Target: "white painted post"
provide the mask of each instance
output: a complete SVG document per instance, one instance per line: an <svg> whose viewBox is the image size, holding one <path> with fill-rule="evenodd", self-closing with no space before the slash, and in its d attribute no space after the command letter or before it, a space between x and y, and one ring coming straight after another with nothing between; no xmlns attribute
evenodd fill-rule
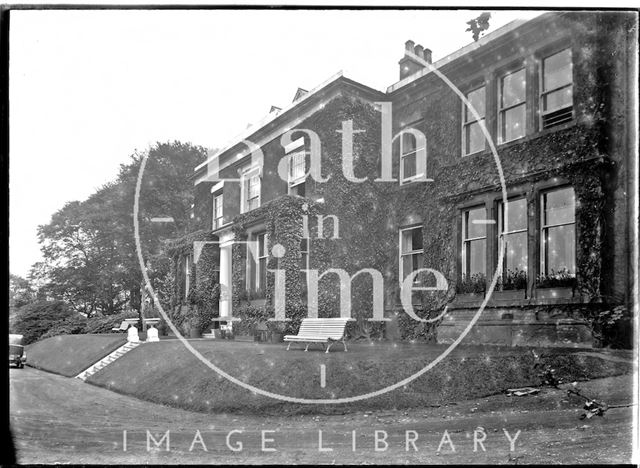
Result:
<svg viewBox="0 0 640 468"><path fill-rule="evenodd" d="M136 343L140 341L137 327L133 326L131 326L127 331L128 335L127 340L129 342L134 342Z"/></svg>
<svg viewBox="0 0 640 468"><path fill-rule="evenodd" d="M158 334L158 330L151 324L147 331L147 342L158 342L159 340Z"/></svg>

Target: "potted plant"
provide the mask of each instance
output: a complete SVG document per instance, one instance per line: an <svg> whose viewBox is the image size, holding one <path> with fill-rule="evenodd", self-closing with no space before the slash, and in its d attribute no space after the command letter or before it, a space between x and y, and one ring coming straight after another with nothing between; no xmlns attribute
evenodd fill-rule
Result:
<svg viewBox="0 0 640 468"><path fill-rule="evenodd" d="M201 338L202 336L199 317L195 316L197 315L192 315L189 319L189 334L190 338Z"/></svg>
<svg viewBox="0 0 640 468"><path fill-rule="evenodd" d="M557 272L552 269L548 274L542 274L537 277L536 286L536 297L544 299L569 298L573 297L577 284L575 274L570 273L567 269L558 270Z"/></svg>
<svg viewBox="0 0 640 468"><path fill-rule="evenodd" d="M486 279L484 274L481 273L477 273L473 275L463 275L461 281L458 282L456 286L456 302L461 303L472 303L481 300L484 296L486 288Z"/></svg>
<svg viewBox="0 0 640 468"><path fill-rule="evenodd" d="M284 332L285 334L286 323L279 321L271 321L267 323L270 334L270 341L273 343L278 343L283 342Z"/></svg>
<svg viewBox="0 0 640 468"><path fill-rule="evenodd" d="M515 270L508 269L499 279L497 286L493 293L492 298L496 300L518 300L526 298L527 280L527 271L515 269Z"/></svg>

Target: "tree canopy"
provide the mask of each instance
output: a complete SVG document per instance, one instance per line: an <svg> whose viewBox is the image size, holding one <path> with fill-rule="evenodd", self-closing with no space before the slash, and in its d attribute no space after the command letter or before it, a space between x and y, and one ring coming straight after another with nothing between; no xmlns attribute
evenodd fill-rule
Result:
<svg viewBox="0 0 640 468"><path fill-rule="evenodd" d="M70 201L53 215L50 222L38 227L38 237L44 261L33 266L30 277L41 285L41 292L50 299L61 300L86 317L113 315L128 309L140 310L142 277L136 252L133 222L134 193L143 154L134 153L127 164L122 164L117 178L101 187L85 201ZM166 240L183 234L188 228L193 185L190 179L194 167L206 158L205 148L175 141L168 143L158 143L148 150L148 157L142 181L139 202L140 238L144 257L158 266L149 270L156 276L166 274L167 268L163 259L162 248ZM173 218L171 223L155 223L150 220L155 217Z"/></svg>

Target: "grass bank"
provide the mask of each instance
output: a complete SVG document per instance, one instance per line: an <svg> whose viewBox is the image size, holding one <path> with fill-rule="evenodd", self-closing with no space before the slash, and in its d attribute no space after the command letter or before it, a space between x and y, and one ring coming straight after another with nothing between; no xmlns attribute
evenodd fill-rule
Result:
<svg viewBox="0 0 640 468"><path fill-rule="evenodd" d="M539 360L535 360L531 348L459 346L444 360L416 380L394 391L372 398L343 405L292 404L257 395L226 380L199 361L178 340L143 344L87 380L93 384L153 402L203 412L236 412L257 414L310 413L344 413L352 410L402 408L444 404L496 394L508 388L541 384L540 369L546 365L551 366L558 377L566 381L585 380L628 373L632 371L631 363L618 358L631 354L617 353L618 359L609 360L598 357L598 351L585 352L575 349L536 348ZM318 351L285 350L283 345L194 340L190 343L212 363L233 376L258 388L289 396L312 399L349 397L375 391L405 379L421 369L443 352L446 347L438 345L419 345L363 344L351 345L347 354L338 347L328 355ZM326 385L321 387L320 365L326 367Z"/></svg>
<svg viewBox="0 0 640 468"><path fill-rule="evenodd" d="M36 368L70 377L74 377L88 367L113 351L126 342L126 334L88 334L86 335L61 335L45 339L29 345L26 349L28 365Z"/></svg>

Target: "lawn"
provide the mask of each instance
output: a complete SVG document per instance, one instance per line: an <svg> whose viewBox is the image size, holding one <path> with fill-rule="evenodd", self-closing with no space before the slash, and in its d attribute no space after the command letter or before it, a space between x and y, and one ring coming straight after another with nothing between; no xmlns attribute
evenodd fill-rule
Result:
<svg viewBox="0 0 640 468"><path fill-rule="evenodd" d="M33 367L70 377L74 377L88 367L124 344L126 340L126 334L89 334L85 335L64 335L52 337L32 344L26 347L27 359L27 364Z"/></svg>
<svg viewBox="0 0 640 468"><path fill-rule="evenodd" d="M496 394L509 388L541 384L540 371L546 364L555 369L555 375L565 381L584 380L632 372L631 362L600 359L596 350L586 352L576 349L536 348L540 363L536 365L531 348L460 346L443 361L416 380L390 393L346 405L307 405L287 403L255 394L228 381L204 365L176 339L141 345L88 379L90 383L149 401L202 412L242 412L256 414L308 413L343 413L357 409L403 408L444 404ZM224 341L190 340L191 344L214 364L235 377L262 389L289 396L313 399L322 398L331 399L357 395L381 389L397 382L420 370L445 349L442 345L376 343L350 345L347 354L337 345L328 355L317 349L306 353L301 350L286 351L284 345ZM320 382L320 365L326 366L326 386L322 388Z"/></svg>

